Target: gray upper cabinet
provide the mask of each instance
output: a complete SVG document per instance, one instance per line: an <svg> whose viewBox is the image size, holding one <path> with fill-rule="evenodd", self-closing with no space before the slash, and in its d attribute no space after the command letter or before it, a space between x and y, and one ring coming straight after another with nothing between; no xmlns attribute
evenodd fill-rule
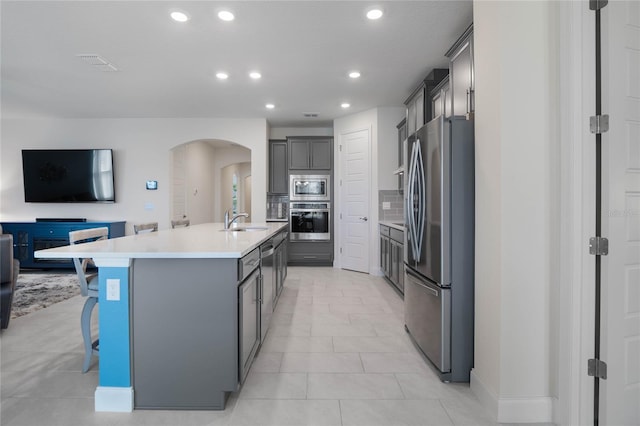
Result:
<svg viewBox="0 0 640 426"><path fill-rule="evenodd" d="M449 77L448 76L437 86L431 91L432 115L431 119L443 114L446 118L451 116L451 92L450 88Z"/></svg>
<svg viewBox="0 0 640 426"><path fill-rule="evenodd" d="M269 140L269 193L274 194L288 194L288 160L287 155L288 149L286 140Z"/></svg>
<svg viewBox="0 0 640 426"><path fill-rule="evenodd" d="M298 170L318 169L323 170L330 170L332 166L332 138L288 138L289 146L289 169Z"/></svg>
<svg viewBox="0 0 640 426"><path fill-rule="evenodd" d="M470 25L467 29L446 54L450 61L450 72L451 102L452 114L458 116L465 116L469 119L473 118L475 108L474 101L475 82L474 73L473 46L473 25Z"/></svg>
<svg viewBox="0 0 640 426"><path fill-rule="evenodd" d="M449 69L433 69L421 83L418 87L405 102L406 110L406 115L407 137L412 135L433 117L431 93L434 88L448 75Z"/></svg>

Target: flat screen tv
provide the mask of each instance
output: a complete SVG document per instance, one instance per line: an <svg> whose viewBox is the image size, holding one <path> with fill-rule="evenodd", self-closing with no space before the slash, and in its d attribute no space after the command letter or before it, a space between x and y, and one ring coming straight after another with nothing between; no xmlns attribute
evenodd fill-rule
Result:
<svg viewBox="0 0 640 426"><path fill-rule="evenodd" d="M68 150L22 150L25 202L62 203L115 202L113 162L112 149L70 149Z"/></svg>

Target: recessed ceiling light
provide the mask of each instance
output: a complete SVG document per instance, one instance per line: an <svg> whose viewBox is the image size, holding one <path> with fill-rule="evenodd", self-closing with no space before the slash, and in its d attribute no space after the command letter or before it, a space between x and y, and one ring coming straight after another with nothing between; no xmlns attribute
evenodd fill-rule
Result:
<svg viewBox="0 0 640 426"><path fill-rule="evenodd" d="M380 9L370 9L366 14L367 18L371 20L376 20L382 17L383 15L383 11Z"/></svg>
<svg viewBox="0 0 640 426"><path fill-rule="evenodd" d="M275 105L271 103L268 103L264 106L268 109L274 109L275 107Z"/></svg>
<svg viewBox="0 0 640 426"><path fill-rule="evenodd" d="M348 103L343 103L342 102L341 107L345 109L350 107L350 104Z"/></svg>
<svg viewBox="0 0 640 426"><path fill-rule="evenodd" d="M353 71L348 74L350 78L355 79L360 77L361 75L361 73L357 71Z"/></svg>
<svg viewBox="0 0 640 426"><path fill-rule="evenodd" d="M172 19L178 22L185 22L189 20L190 19L188 15L186 13L178 11L175 11L170 14L170 15Z"/></svg>
<svg viewBox="0 0 640 426"><path fill-rule="evenodd" d="M255 79L260 79L261 77L261 73L257 72L258 71L253 71L249 73L250 78Z"/></svg>
<svg viewBox="0 0 640 426"><path fill-rule="evenodd" d="M225 72L219 72L215 74L218 79L224 80L228 79L229 75Z"/></svg>
<svg viewBox="0 0 640 426"><path fill-rule="evenodd" d="M219 18L220 19L224 21L231 21L235 19L235 17L233 13L229 11L221 11L217 13Z"/></svg>

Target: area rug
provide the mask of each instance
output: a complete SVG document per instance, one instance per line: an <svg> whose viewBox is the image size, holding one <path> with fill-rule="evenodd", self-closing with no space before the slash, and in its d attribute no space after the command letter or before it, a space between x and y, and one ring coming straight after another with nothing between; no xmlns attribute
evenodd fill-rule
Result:
<svg viewBox="0 0 640 426"><path fill-rule="evenodd" d="M21 272L18 277L12 303L11 318L16 318L47 307L53 304L60 302L76 295L80 294L80 290L77 275L71 272L53 273L31 272Z"/></svg>

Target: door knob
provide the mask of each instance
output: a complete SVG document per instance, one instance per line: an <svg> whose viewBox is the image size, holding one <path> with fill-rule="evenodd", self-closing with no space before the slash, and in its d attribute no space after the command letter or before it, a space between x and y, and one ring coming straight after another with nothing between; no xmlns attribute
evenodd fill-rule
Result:
<svg viewBox="0 0 640 426"><path fill-rule="evenodd" d="M366 222L367 220L368 222L368 218L366 217L360 217L359 219Z"/></svg>

